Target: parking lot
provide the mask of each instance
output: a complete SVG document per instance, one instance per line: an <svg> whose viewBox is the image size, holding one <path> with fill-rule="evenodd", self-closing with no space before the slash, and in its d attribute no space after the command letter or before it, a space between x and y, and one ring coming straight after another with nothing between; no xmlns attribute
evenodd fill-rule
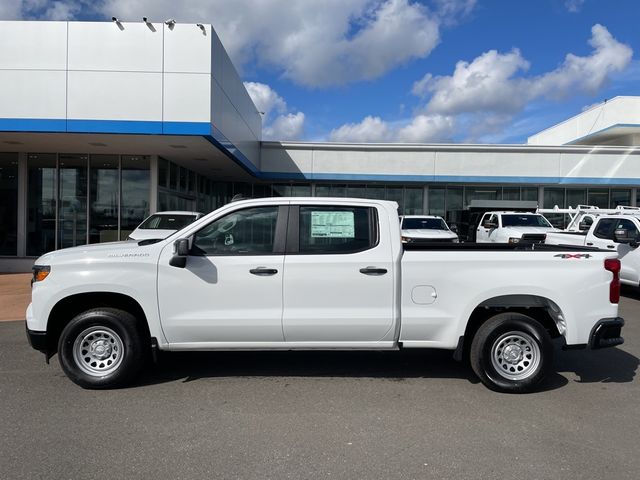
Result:
<svg viewBox="0 0 640 480"><path fill-rule="evenodd" d="M159 366L147 371L137 385L113 391L84 391L70 382L62 373L55 357L47 367L42 355L27 346L23 322L0 322L0 478L505 478L637 478L640 467L640 389L636 375L640 354L640 295L627 289L621 303L621 314L627 321L624 346L610 350L557 352L556 371L538 393L526 395L496 394L478 383L466 367L453 361L448 352L345 352L197 353L164 355Z"/></svg>

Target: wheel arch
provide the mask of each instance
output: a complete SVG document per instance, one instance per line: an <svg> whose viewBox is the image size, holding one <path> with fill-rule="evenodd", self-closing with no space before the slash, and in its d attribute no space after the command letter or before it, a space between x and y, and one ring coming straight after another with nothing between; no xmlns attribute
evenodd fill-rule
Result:
<svg viewBox="0 0 640 480"><path fill-rule="evenodd" d="M543 296L528 294L507 294L489 298L483 301L473 309L467 320L464 332L459 341L454 355L457 360L461 360L468 352L474 336L482 324L497 314L509 312L520 313L537 320L549 333L552 338L556 338L564 336L566 332L566 322L564 314L558 305L552 300Z"/></svg>
<svg viewBox="0 0 640 480"><path fill-rule="evenodd" d="M69 321L79 314L90 309L104 307L116 308L132 314L137 320L140 333L147 339L151 339L148 320L143 308L135 299L125 294L105 291L100 292L90 292L73 294L59 300L50 311L47 323L47 330L48 358L56 353L58 340L62 331Z"/></svg>

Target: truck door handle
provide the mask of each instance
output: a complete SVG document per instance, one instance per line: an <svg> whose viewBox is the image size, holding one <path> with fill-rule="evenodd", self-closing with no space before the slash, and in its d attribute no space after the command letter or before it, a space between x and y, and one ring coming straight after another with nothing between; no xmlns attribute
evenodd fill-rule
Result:
<svg viewBox="0 0 640 480"><path fill-rule="evenodd" d="M387 269L368 266L369 267L362 268L358 271L363 274L370 275L383 275L387 273Z"/></svg>
<svg viewBox="0 0 640 480"><path fill-rule="evenodd" d="M278 273L277 269L261 267L257 267L257 268L250 269L249 272L254 275L261 276L269 276L274 275Z"/></svg>
<svg viewBox="0 0 640 480"><path fill-rule="evenodd" d="M587 242L586 244L587 246L591 246L594 244L591 242Z"/></svg>
<svg viewBox="0 0 640 480"><path fill-rule="evenodd" d="M607 248L614 249L615 247L615 245L607 245Z"/></svg>

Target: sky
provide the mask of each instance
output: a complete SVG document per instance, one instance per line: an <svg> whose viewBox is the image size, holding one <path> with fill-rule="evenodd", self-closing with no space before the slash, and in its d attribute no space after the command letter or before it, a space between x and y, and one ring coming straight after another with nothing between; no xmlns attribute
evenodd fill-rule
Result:
<svg viewBox="0 0 640 480"><path fill-rule="evenodd" d="M110 20L113 15L124 21L139 21L144 15L154 22L172 18L180 22L213 24L263 118L263 139L351 142L462 143L526 143L527 137L617 95L640 95L640 31L636 25L640 12L640 0L54 0L0 0L0 19Z"/></svg>

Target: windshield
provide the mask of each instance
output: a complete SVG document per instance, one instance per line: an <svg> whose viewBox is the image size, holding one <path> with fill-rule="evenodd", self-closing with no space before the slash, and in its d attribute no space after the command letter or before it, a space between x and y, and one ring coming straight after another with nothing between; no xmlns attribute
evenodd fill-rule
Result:
<svg viewBox="0 0 640 480"><path fill-rule="evenodd" d="M181 215L159 214L154 214L145 220L138 228L142 229L157 230L179 230L190 224L196 220L196 215Z"/></svg>
<svg viewBox="0 0 640 480"><path fill-rule="evenodd" d="M538 227L544 227L553 228L550 224L542 215L526 214L506 214L502 216L502 226L505 227L525 226Z"/></svg>
<svg viewBox="0 0 640 480"><path fill-rule="evenodd" d="M439 218L404 218L402 224L402 229L408 230L409 229L439 230L448 230L447 226L443 219Z"/></svg>

